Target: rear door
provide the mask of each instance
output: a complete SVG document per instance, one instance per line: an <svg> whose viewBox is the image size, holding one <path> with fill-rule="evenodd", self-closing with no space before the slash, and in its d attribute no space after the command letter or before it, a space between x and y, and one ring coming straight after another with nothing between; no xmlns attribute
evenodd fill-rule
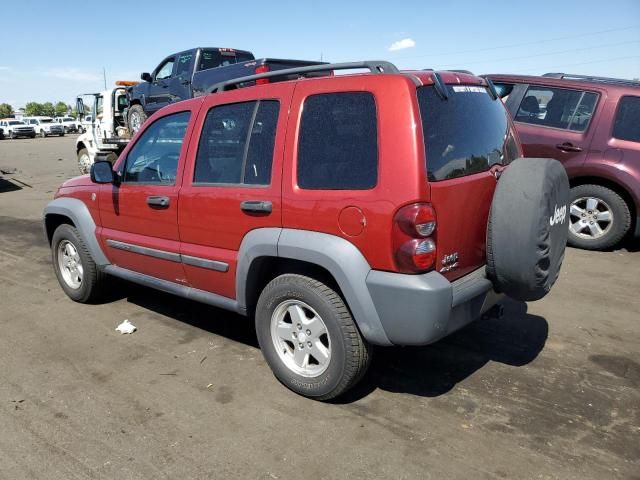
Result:
<svg viewBox="0 0 640 480"><path fill-rule="evenodd" d="M431 201L437 213L437 270L452 280L481 267L486 262L486 232L488 217L496 184L496 173L520 154L506 109L500 100L493 100L486 88L478 85L447 85L448 99L443 99L433 86L419 87L417 91L425 147L427 176L431 190Z"/></svg>
<svg viewBox="0 0 640 480"><path fill-rule="evenodd" d="M534 157L555 158L562 162L570 176L573 169L580 168L585 161L595 128L590 128L592 119L604 102L605 98L600 99L600 92L529 84L519 104L509 104L522 145L525 157Z"/></svg>
<svg viewBox="0 0 640 480"><path fill-rule="evenodd" d="M290 100L294 85L290 83L280 83L257 88L243 89L206 96L200 111L189 150L187 167L180 197L178 214L181 240L181 252L188 281L193 287L231 298L236 297L235 282L238 251L246 234L255 229L281 226L281 183L283 147Z"/></svg>

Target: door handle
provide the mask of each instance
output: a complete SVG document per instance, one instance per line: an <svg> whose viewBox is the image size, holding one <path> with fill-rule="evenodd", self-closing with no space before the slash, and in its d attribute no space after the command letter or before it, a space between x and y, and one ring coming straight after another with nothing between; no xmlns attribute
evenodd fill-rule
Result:
<svg viewBox="0 0 640 480"><path fill-rule="evenodd" d="M569 142L564 142L564 143L556 145L556 148L562 151L569 152L581 152L582 148L578 147Z"/></svg>
<svg viewBox="0 0 640 480"><path fill-rule="evenodd" d="M147 197L146 201L149 206L156 207L160 207L165 208L169 206L170 202L170 201L169 197L163 196L151 196Z"/></svg>
<svg viewBox="0 0 640 480"><path fill-rule="evenodd" d="M243 201L240 205L241 210L248 213L263 213L270 214L272 211L272 202L268 201Z"/></svg>

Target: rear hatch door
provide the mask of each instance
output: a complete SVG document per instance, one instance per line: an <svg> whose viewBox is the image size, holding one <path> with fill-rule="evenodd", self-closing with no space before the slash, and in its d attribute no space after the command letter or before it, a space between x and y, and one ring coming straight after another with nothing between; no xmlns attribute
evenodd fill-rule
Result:
<svg viewBox="0 0 640 480"><path fill-rule="evenodd" d="M417 88L425 146L427 176L431 192L431 202L437 213L437 253L436 268L450 280L454 280L484 265L486 261L486 235L488 216L499 172L506 165L521 154L506 109L500 100L492 97L486 87L478 83L474 85L443 85L439 92L435 85Z"/></svg>

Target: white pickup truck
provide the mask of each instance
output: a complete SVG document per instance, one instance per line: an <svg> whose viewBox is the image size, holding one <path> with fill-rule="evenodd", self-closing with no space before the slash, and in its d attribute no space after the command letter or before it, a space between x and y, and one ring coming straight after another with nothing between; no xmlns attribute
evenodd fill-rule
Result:
<svg viewBox="0 0 640 480"><path fill-rule="evenodd" d="M54 121L53 117L41 116L34 117L26 117L22 120L28 125L33 126L37 134L44 138L44 137L52 135L65 136L64 127L60 124Z"/></svg>
<svg viewBox="0 0 640 480"><path fill-rule="evenodd" d="M0 127L3 131L4 137L9 138L28 137L33 138L37 135L33 127L34 126L27 126L24 122L14 119L0 119Z"/></svg>
<svg viewBox="0 0 640 480"><path fill-rule="evenodd" d="M63 117L56 117L53 119L55 123L58 123L62 125L65 133L73 132L77 132L79 129L79 124L80 122L69 116Z"/></svg>

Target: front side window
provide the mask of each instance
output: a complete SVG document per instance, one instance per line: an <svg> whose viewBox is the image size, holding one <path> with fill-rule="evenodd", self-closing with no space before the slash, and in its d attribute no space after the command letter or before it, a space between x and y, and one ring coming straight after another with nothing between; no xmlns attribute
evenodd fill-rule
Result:
<svg viewBox="0 0 640 480"><path fill-rule="evenodd" d="M313 95L307 98L304 103L298 142L297 179L299 186L304 189L342 190L362 190L374 188L377 184L378 164L377 116L374 95L368 92L342 92Z"/></svg>
<svg viewBox="0 0 640 480"><path fill-rule="evenodd" d="M187 53L178 55L178 63L176 71L176 76L181 76L181 75L190 73L191 65L193 57L193 53Z"/></svg>
<svg viewBox="0 0 640 480"><path fill-rule="evenodd" d="M620 100L614 123L613 137L618 139L636 142L640 142L640 97L634 96L625 96Z"/></svg>
<svg viewBox="0 0 640 480"><path fill-rule="evenodd" d="M591 92L536 86L530 86L527 91L515 116L515 121L526 123L581 132L587 129L594 111L597 99L597 94Z"/></svg>
<svg viewBox="0 0 640 480"><path fill-rule="evenodd" d="M195 165L194 184L231 184L270 185L271 173L279 108L279 102L272 99L218 106L213 108L208 112L202 131Z"/></svg>
<svg viewBox="0 0 640 480"><path fill-rule="evenodd" d="M509 124L508 114L502 102L493 99L484 86L447 85L448 99L443 99L433 86L419 87L417 93L421 116L425 147L427 174L429 181L438 181L460 177L486 171L496 164L506 165L518 156L519 150Z"/></svg>
<svg viewBox="0 0 640 480"><path fill-rule="evenodd" d="M180 112L160 118L147 128L128 153L122 182L129 183L150 183L171 185L175 184L177 168L181 149L191 112Z"/></svg>
<svg viewBox="0 0 640 480"><path fill-rule="evenodd" d="M174 61L173 57L172 59L167 60L159 69L156 74L156 80L166 79L171 77L173 69Z"/></svg>

